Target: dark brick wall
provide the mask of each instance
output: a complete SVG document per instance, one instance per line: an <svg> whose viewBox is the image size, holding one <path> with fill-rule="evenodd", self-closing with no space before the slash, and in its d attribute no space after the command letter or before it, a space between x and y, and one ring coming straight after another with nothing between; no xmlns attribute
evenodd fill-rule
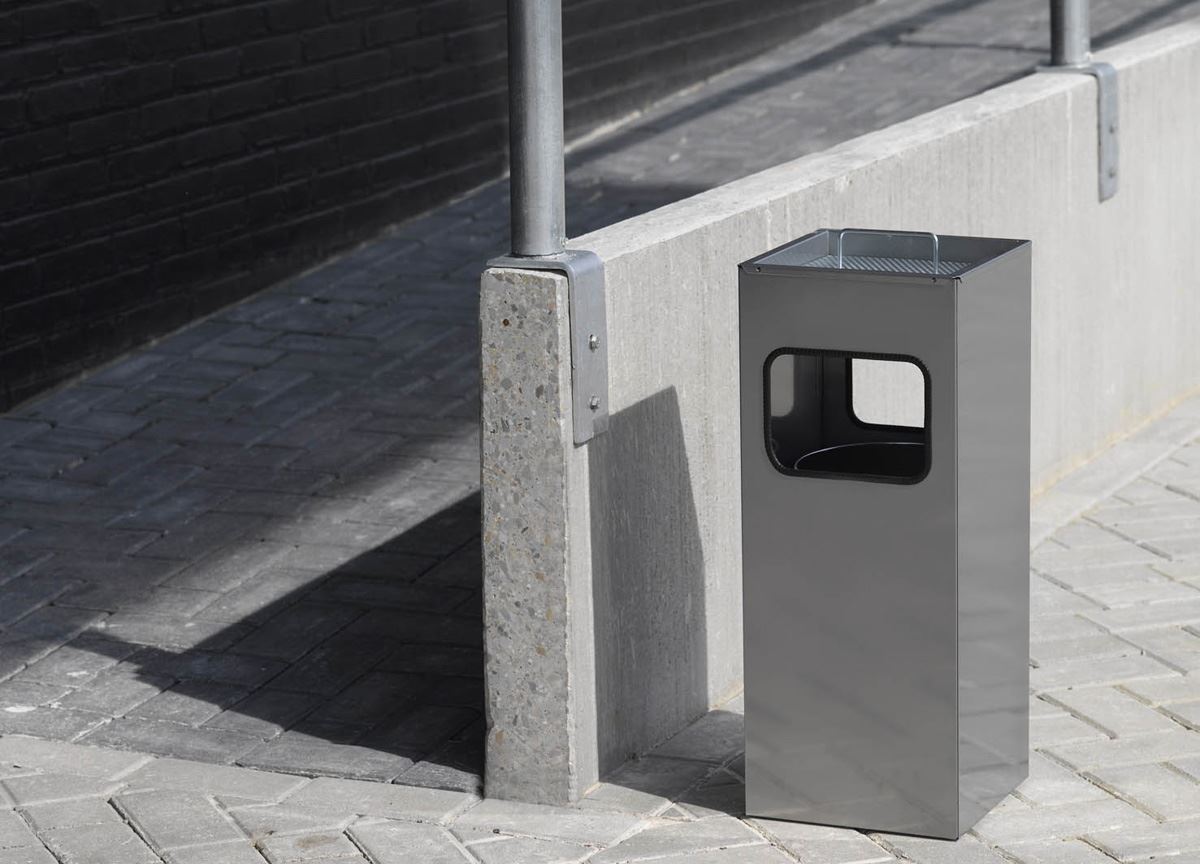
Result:
<svg viewBox="0 0 1200 864"><path fill-rule="evenodd" d="M291 273L378 229L501 174L505 165L505 25L503 0L5 0L0 6L0 409ZM851 3L817 0L567 0L564 12L568 125L575 134L663 95L831 17Z"/></svg>

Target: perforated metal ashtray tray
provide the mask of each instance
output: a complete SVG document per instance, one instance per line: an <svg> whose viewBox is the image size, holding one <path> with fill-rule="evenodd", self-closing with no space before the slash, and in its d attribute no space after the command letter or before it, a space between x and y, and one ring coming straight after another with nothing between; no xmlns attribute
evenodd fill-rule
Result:
<svg viewBox="0 0 1200 864"><path fill-rule="evenodd" d="M956 275L971 266L970 262L965 262L943 260L936 263L928 258L922 259L861 255L843 255L839 263L839 256L835 254L828 254L799 265L810 268L839 269L847 270L949 276Z"/></svg>
<svg viewBox="0 0 1200 864"><path fill-rule="evenodd" d="M1003 252L1007 247L993 240L920 232L847 228L843 229L822 229L742 264L756 272L781 272L791 268L817 269L845 273L872 273L914 277L951 278L958 277Z"/></svg>

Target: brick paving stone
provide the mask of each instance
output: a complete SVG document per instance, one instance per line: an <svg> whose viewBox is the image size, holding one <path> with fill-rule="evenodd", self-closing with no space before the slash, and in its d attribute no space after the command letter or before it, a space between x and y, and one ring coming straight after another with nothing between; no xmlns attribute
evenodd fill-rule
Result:
<svg viewBox="0 0 1200 864"><path fill-rule="evenodd" d="M1179 726L1164 715L1147 706L1125 693L1110 687L1098 687L1055 692L1049 696L1050 700L1063 706L1074 714L1099 727L1114 737L1122 737L1168 731L1178 731Z"/></svg>
<svg viewBox="0 0 1200 864"><path fill-rule="evenodd" d="M1144 604L1185 602L1197 598L1200 594L1196 587L1164 578L1159 580L1127 583L1118 583L1074 589L1078 594L1106 607L1113 608Z"/></svg>
<svg viewBox="0 0 1200 864"><path fill-rule="evenodd" d="M1200 638L1193 632L1185 628L1168 627L1125 634L1123 638L1151 656L1185 672L1200 668Z"/></svg>
<svg viewBox="0 0 1200 864"><path fill-rule="evenodd" d="M74 800L22 806L22 812L33 828L40 832L61 828L120 822L121 818L102 795Z"/></svg>
<svg viewBox="0 0 1200 864"><path fill-rule="evenodd" d="M671 820L652 821L636 833L587 859L595 864L614 864L625 861L647 859L669 854L697 853L708 849L744 847L764 844L764 836L740 820L728 817L720 817L697 822L682 822ZM843 864L851 859L822 854L822 860L831 864ZM776 839L793 854L800 854L780 837ZM855 832L845 832L860 838L866 846L874 846L870 841ZM886 860L891 857L875 846L879 856L874 860ZM476 855L489 844L481 844L471 848ZM824 852L832 853L834 847L830 846ZM763 828L769 832L769 825Z"/></svg>
<svg viewBox="0 0 1200 864"><path fill-rule="evenodd" d="M234 623L241 622L259 624L271 618L296 599L297 592L313 587L321 578L306 570L282 567L258 573L255 577L220 595L214 603L200 611L198 617L207 621Z"/></svg>
<svg viewBox="0 0 1200 864"><path fill-rule="evenodd" d="M1136 655L1130 656L1095 659L1068 660L1031 669L1030 684L1035 692L1040 692L1085 686L1109 686L1145 678L1171 677L1176 673L1172 669L1148 657Z"/></svg>
<svg viewBox="0 0 1200 864"><path fill-rule="evenodd" d="M948 841L892 835L874 835L889 847L899 852L905 859L922 864L1006 864L1005 859L997 852L969 836L953 842Z"/></svg>
<svg viewBox="0 0 1200 864"><path fill-rule="evenodd" d="M258 738L231 731L195 727L131 717L121 717L113 720L83 736L84 743L203 761L230 763L260 743Z"/></svg>
<svg viewBox="0 0 1200 864"><path fill-rule="evenodd" d="M1200 518L1200 502L1178 495L1173 495L1167 500L1160 502L1105 508L1092 511L1090 518L1103 525L1120 529L1127 525L1156 522L1169 519L1190 519Z"/></svg>
<svg viewBox="0 0 1200 864"><path fill-rule="evenodd" d="M268 801L277 800L307 785L305 778L235 767L207 764L170 758L160 758L150 762L124 778L131 788L164 789L180 789L207 794Z"/></svg>
<svg viewBox="0 0 1200 864"><path fill-rule="evenodd" d="M989 842L1003 845L1007 842L1050 839L1072 837L1101 831L1118 830L1123 833L1150 826L1157 826L1155 820L1122 801L1111 799L1020 810L1004 810L988 813L972 830Z"/></svg>
<svg viewBox="0 0 1200 864"><path fill-rule="evenodd" d="M123 823L116 823L65 828L47 832L42 836L49 847L63 864L160 864L160 858L151 851L129 826Z"/></svg>
<svg viewBox="0 0 1200 864"><path fill-rule="evenodd" d="M7 864L54 864L54 859L35 835L16 812L9 810L0 810L0 859Z"/></svg>
<svg viewBox="0 0 1200 864"><path fill-rule="evenodd" d="M1112 864L1113 859L1093 846L1078 839L1041 841L1030 843L1013 843L1004 845L1004 850L1009 856L1022 864Z"/></svg>
<svg viewBox="0 0 1200 864"><path fill-rule="evenodd" d="M51 740L45 740L17 735L0 735L0 764L20 764L24 766L49 772L71 773L85 777L116 778L148 762L145 755L123 753L105 749Z"/></svg>
<svg viewBox="0 0 1200 864"><path fill-rule="evenodd" d="M192 725L200 725L246 695L247 690L236 686L205 681L183 681L169 690L161 692L127 712L128 716Z"/></svg>
<svg viewBox="0 0 1200 864"><path fill-rule="evenodd" d="M243 840L242 834L228 819L217 810L215 804L203 794L177 791L170 792L160 791L122 794L113 801L128 820L151 845L157 851L210 842Z"/></svg>
<svg viewBox="0 0 1200 864"><path fill-rule="evenodd" d="M20 711L0 710L0 735L33 735L57 738L61 740L72 740L103 724L106 719L104 715L86 711L77 711L54 707L44 706Z"/></svg>
<svg viewBox="0 0 1200 864"><path fill-rule="evenodd" d="M483 735L481 734L473 741L451 740L422 760L415 763L396 777L393 782L406 785L479 794L483 791L482 780L484 761Z"/></svg>
<svg viewBox="0 0 1200 864"><path fill-rule="evenodd" d="M680 812L686 818L701 820L722 815L741 816L745 814L745 788L744 777L727 766L715 772L703 781L700 785L689 790L682 795L674 809ZM744 764L739 768L744 772Z"/></svg>
<svg viewBox="0 0 1200 864"><path fill-rule="evenodd" d="M488 842L478 843L470 847L470 854L483 864L575 864L585 859L592 851L591 847L564 841L539 838L501 835Z"/></svg>
<svg viewBox="0 0 1200 864"><path fill-rule="evenodd" d="M427 609L440 612L450 611L468 595L467 589L457 590L451 586L438 586L428 587L390 580L336 575L322 584L314 593L314 599L324 603L335 603L372 608L391 607L406 609Z"/></svg>
<svg viewBox="0 0 1200 864"><path fill-rule="evenodd" d="M365 745L400 753L419 756L432 751L445 741L462 731L481 716L480 709L430 704L422 704L411 710L402 712L397 720L381 724L371 731L361 742Z"/></svg>
<svg viewBox="0 0 1200 864"><path fill-rule="evenodd" d="M3 850L6 864L60 864L40 842L35 845L17 847Z"/></svg>
<svg viewBox="0 0 1200 864"><path fill-rule="evenodd" d="M1078 769L1088 769L1166 761L1200 755L1200 732L1180 730L1175 732L1163 732L1152 735L1118 739L1111 739L1050 746L1049 751L1056 759Z"/></svg>
<svg viewBox="0 0 1200 864"><path fill-rule="evenodd" d="M163 859L166 864L266 864L266 861L252 844L244 840L230 842L186 847L163 852Z"/></svg>
<svg viewBox="0 0 1200 864"><path fill-rule="evenodd" d="M1097 624L1077 615L1057 615L1053 616L1039 616L1031 618L1030 625L1030 638L1033 643L1072 638L1080 638L1104 633L1103 629Z"/></svg>
<svg viewBox="0 0 1200 864"><path fill-rule="evenodd" d="M660 756L718 762L726 761L742 749L744 741L744 720L741 714L730 711L717 710L709 713L696 723L692 724L655 749L654 754Z"/></svg>
<svg viewBox="0 0 1200 864"><path fill-rule="evenodd" d="M1095 547L1128 544L1127 538L1111 530L1087 521L1076 521L1055 531L1052 537L1056 542L1070 548Z"/></svg>
<svg viewBox="0 0 1200 864"><path fill-rule="evenodd" d="M1103 767L1089 771L1087 775L1103 786L1161 821L1169 821L1194 818L1200 810L1200 787L1195 778L1158 764L1116 767Z"/></svg>
<svg viewBox="0 0 1200 864"><path fill-rule="evenodd" d="M465 793L332 778L318 778L286 798L288 806L307 807L320 807L331 812L345 812L363 816L394 817L424 821L440 821L471 805L478 800L475 796Z"/></svg>
<svg viewBox="0 0 1200 864"><path fill-rule="evenodd" d="M1124 862L1134 862L1146 860L1171 859L1186 861L1181 854L1200 852L1200 823L1191 821L1126 827L1104 831L1096 830L1088 831L1085 839L1112 857Z"/></svg>
<svg viewBox="0 0 1200 864"><path fill-rule="evenodd" d="M322 697L310 694L264 689L257 691L206 721L203 725L210 728L230 730L265 739L272 738L307 715L323 702Z"/></svg>
<svg viewBox="0 0 1200 864"><path fill-rule="evenodd" d="M1104 565L1108 566L1120 564L1153 563L1162 560L1163 556L1126 540L1123 544L1100 546L1089 546L1078 548L1070 548L1054 544L1044 544L1031 554L1031 565L1037 570L1049 573Z"/></svg>
<svg viewBox="0 0 1200 864"><path fill-rule="evenodd" d="M1109 793L1064 767L1037 752L1030 754L1028 779L1021 784L1017 790L1021 797L1034 805L1049 806L1107 799L1112 797Z"/></svg>
<svg viewBox="0 0 1200 864"><path fill-rule="evenodd" d="M22 638L42 639L57 643L69 641L87 628L103 621L106 616L93 610L83 610L54 605L48 605L34 611L8 626L4 639Z"/></svg>
<svg viewBox="0 0 1200 864"><path fill-rule="evenodd" d="M296 770L296 766L303 766L306 773L365 780L391 781L413 764L411 759L375 746L360 746L336 740L331 741L319 736L291 729L269 742L259 744L238 758L240 765L271 770Z"/></svg>
<svg viewBox="0 0 1200 864"><path fill-rule="evenodd" d="M1174 705L1200 700L1200 674L1196 675L1177 675L1154 679L1144 679L1121 683L1121 688L1131 693L1151 705Z"/></svg>
<svg viewBox="0 0 1200 864"><path fill-rule="evenodd" d="M1161 568L1170 562L1163 561L1152 564L1129 564L1109 566L1097 566L1057 572L1048 577L1056 583L1073 590L1086 589L1090 587L1118 585L1148 581L1161 581L1164 574Z"/></svg>
<svg viewBox="0 0 1200 864"><path fill-rule="evenodd" d="M377 668L383 671L413 673L446 676L481 678L483 673L482 655L471 647L452 645L410 645L399 645Z"/></svg>
<svg viewBox="0 0 1200 864"><path fill-rule="evenodd" d="M657 864L794 864L793 859L776 848L766 845L748 847L738 847L730 849L707 850L702 852L679 855L674 854L652 859Z"/></svg>
<svg viewBox="0 0 1200 864"><path fill-rule="evenodd" d="M367 853L376 864L467 864L472 861L449 832L437 826L394 822L378 822L357 824L350 832L354 839Z"/></svg>
<svg viewBox="0 0 1200 864"><path fill-rule="evenodd" d="M1124 656L1137 653L1137 649L1128 642L1111 635L1098 633L1094 635L1052 640L1032 642L1030 646L1030 658L1039 666L1049 666L1061 661L1085 658L1098 658Z"/></svg>
<svg viewBox="0 0 1200 864"><path fill-rule="evenodd" d="M74 774L40 773L30 775L6 778L0 782L6 794L16 805L21 806L66 801L88 797L107 797L122 786L119 781L80 777Z"/></svg>
<svg viewBox="0 0 1200 864"><path fill-rule="evenodd" d="M194 648L202 644L209 650L219 650L239 640L249 631L248 627L234 627L218 622L167 616L147 616L121 611L111 616L96 627L96 631L113 640L176 649Z"/></svg>
<svg viewBox="0 0 1200 864"><path fill-rule="evenodd" d="M375 719L392 717L403 709L411 708L418 699L423 699L430 686L429 679L418 675L389 673L376 671L367 673L336 694L306 719L306 722L360 724L368 723ZM472 679L471 683L477 693L483 692L480 683Z"/></svg>
<svg viewBox="0 0 1200 864"><path fill-rule="evenodd" d="M173 677L142 674L136 665L125 661L102 672L93 679L94 686L85 690L79 690L59 700L60 707L95 713L104 716L120 716L153 697L173 684Z"/></svg>
<svg viewBox="0 0 1200 864"><path fill-rule="evenodd" d="M257 842L268 837L296 834L321 833L341 831L357 818L351 813L330 813L322 809L304 809L275 804L267 805L244 806L229 808L230 816L252 841Z"/></svg>
<svg viewBox="0 0 1200 864"><path fill-rule="evenodd" d="M57 699L69 691L69 686L48 684L14 676L6 681L0 683L0 710L8 712L27 710L27 706L40 706Z"/></svg>
<svg viewBox="0 0 1200 864"><path fill-rule="evenodd" d="M3 587L5 600L4 607L0 614L0 625L8 625L39 609L78 583L66 578L47 577L35 574L29 574L7 581Z"/></svg>
<svg viewBox="0 0 1200 864"><path fill-rule="evenodd" d="M638 817L623 813L590 809L557 807L491 799L486 799L459 816L452 824L452 830L467 829L498 830L503 833L517 833L551 839L608 845L624 835L640 821Z"/></svg>
<svg viewBox="0 0 1200 864"><path fill-rule="evenodd" d="M239 585L281 560L293 548L287 544L262 541L251 544L243 544L232 550L222 548L202 557L182 569L169 579L169 584L179 587L187 587L224 592Z"/></svg>
<svg viewBox="0 0 1200 864"><path fill-rule="evenodd" d="M387 655L388 647L377 640L352 635L352 630L346 629L335 638L323 643L301 659L272 681L273 688L333 696L359 677Z"/></svg>
<svg viewBox="0 0 1200 864"><path fill-rule="evenodd" d="M291 836L266 838L257 845L271 864L285 864L289 862L356 858L361 860L361 856L352 842L339 831L315 832Z"/></svg>
<svg viewBox="0 0 1200 864"><path fill-rule="evenodd" d="M139 675L146 677L166 677L192 681L215 682L249 689L261 686L277 676L287 666L283 662L269 658L226 652L194 650L176 653L153 650L135 655L128 663L137 665Z"/></svg>
<svg viewBox="0 0 1200 864"><path fill-rule="evenodd" d="M323 642L362 614L360 609L327 603L316 603L309 600L313 595L307 595L306 600L284 608L235 645L233 649L241 653L294 661L299 659L315 645Z"/></svg>

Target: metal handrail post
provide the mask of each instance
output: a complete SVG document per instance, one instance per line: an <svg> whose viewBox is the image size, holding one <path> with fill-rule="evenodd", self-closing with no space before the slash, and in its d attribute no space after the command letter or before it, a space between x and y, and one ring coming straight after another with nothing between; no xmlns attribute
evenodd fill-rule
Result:
<svg viewBox="0 0 1200 864"><path fill-rule="evenodd" d="M530 257L554 255L563 251L565 240L565 203L561 0L508 0L508 31L510 121L511 249L514 256Z"/></svg>
<svg viewBox="0 0 1200 864"><path fill-rule="evenodd" d="M1050 20L1051 32L1051 66L1082 67L1090 62L1090 11L1089 0L1051 0Z"/></svg>

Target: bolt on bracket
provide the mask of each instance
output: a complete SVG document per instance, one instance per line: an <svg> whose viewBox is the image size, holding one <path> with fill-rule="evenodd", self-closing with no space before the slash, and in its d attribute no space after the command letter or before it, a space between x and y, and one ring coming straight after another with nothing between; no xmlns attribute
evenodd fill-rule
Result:
<svg viewBox="0 0 1200 864"><path fill-rule="evenodd" d="M1114 67L1105 62L1093 62L1080 65L1062 66L1038 66L1038 72L1087 74L1095 79L1097 86L1098 160L1098 177L1099 201L1106 201L1118 191L1118 172L1119 150L1118 127L1119 104L1118 93L1118 76Z"/></svg>
<svg viewBox="0 0 1200 864"><path fill-rule="evenodd" d="M606 431L609 423L608 390L607 336L604 263L593 251L569 249L557 254L537 257L501 256L488 261L488 266L515 269L554 271L564 273L568 280L572 402L574 443L581 444Z"/></svg>

